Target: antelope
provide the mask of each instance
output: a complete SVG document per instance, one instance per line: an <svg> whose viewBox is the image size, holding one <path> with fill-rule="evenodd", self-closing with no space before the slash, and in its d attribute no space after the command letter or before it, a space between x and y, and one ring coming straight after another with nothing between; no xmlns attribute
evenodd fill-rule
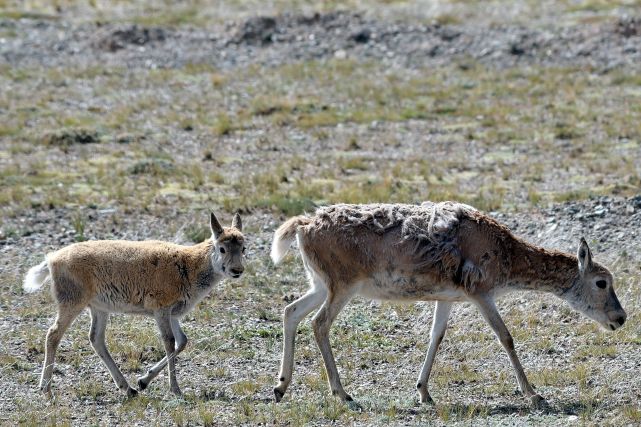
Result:
<svg viewBox="0 0 641 427"><path fill-rule="evenodd" d="M180 325L179 319L193 309L195 305L211 292L215 285L225 277L238 278L243 273L244 239L240 215L235 214L230 228L223 228L212 212L210 218L211 238L195 246L184 246L161 241L90 241L72 244L47 255L43 262L29 270L24 281L25 292L35 292L50 278L53 298L57 305L57 316L46 336L45 358L39 386L42 392L51 396L51 382L56 351L64 333L78 315L88 306L91 316L90 343L109 371L118 388L132 398L138 391L131 387L117 366L106 347L105 330L110 313L138 314L153 317L160 332L166 355L137 380L138 389L142 391L168 364L170 391L176 395L181 395L175 372L175 358L187 346L187 338Z"/></svg>
<svg viewBox="0 0 641 427"><path fill-rule="evenodd" d="M434 403L427 388L437 349L444 336L450 312L454 303L468 301L476 306L495 334L507 353L521 391L534 408L544 408L548 404L530 385L515 351L513 340L495 305L495 298L512 291L532 290L551 293L568 302L571 307L597 322L606 329L615 330L624 324L627 315L618 300L613 287L613 276L606 267L593 261L591 252L585 239L581 239L576 256L535 246L513 235L508 228L470 206L454 202L426 203L419 205L396 204L336 205L319 208L313 216L297 216L289 219L275 231L271 252L272 261L277 265L295 239L310 283L309 292L285 307L283 319L283 352L277 386L273 390L277 402L282 399L292 379L296 329L301 320L320 306L312 321L313 332L327 371L329 386L333 394L348 402L353 400L342 386L329 340L329 329L341 310L356 295L371 299L403 301L436 301L428 350L416 385L421 403Z"/></svg>

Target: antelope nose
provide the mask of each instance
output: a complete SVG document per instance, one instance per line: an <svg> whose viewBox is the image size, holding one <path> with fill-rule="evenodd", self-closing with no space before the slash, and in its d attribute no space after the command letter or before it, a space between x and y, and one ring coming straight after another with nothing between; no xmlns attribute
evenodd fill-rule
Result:
<svg viewBox="0 0 641 427"><path fill-rule="evenodd" d="M239 276L243 273L244 269L240 268L241 269L236 268L233 268L229 270L233 275L238 276Z"/></svg>
<svg viewBox="0 0 641 427"><path fill-rule="evenodd" d="M625 323L626 318L625 316L621 316L615 321L621 326L623 326L624 322Z"/></svg>

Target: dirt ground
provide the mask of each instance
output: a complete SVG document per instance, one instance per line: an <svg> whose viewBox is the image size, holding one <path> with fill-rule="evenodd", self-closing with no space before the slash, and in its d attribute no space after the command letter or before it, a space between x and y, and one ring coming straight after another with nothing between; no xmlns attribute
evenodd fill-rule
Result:
<svg viewBox="0 0 641 427"><path fill-rule="evenodd" d="M171 7L164 2L0 1L0 384L0 419L8 425L258 425L526 425L636 425L641 423L641 288L641 3L636 1L482 2L465 1L223 2L186 1ZM608 333L549 294L513 293L498 303L530 381L550 403L549 411L532 411L520 395L507 356L472 305L456 305L429 384L435 405L419 405L414 386L429 340L432 303L406 305L356 300L338 317L331 334L342 381L361 406L357 411L329 395L325 371L307 319L298 328L294 380L281 404L272 401L282 348L281 313L287 302L305 293L307 285L299 256L289 256L281 266L273 266L268 256L273 231L287 218L329 203L418 202L426 200L461 200L486 211L530 242L574 253L581 237L587 238L596 259L608 266L616 277L615 288L629 318L624 328ZM190 343L176 364L184 398L170 397L165 373L135 399L124 400L87 340L89 316L82 314L63 339L53 375L55 399L48 401L37 390L45 334L56 313L48 292L24 295L21 284L25 272L49 251L84 239L163 239L188 245L206 238L209 208L228 224L236 210L242 214L248 243L248 268L240 281L225 281L183 321ZM151 319L113 315L108 326L108 347L131 385L163 352Z"/></svg>

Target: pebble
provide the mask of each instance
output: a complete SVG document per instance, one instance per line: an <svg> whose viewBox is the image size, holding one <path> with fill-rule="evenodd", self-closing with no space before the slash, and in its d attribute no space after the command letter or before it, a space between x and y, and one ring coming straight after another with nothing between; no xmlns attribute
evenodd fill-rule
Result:
<svg viewBox="0 0 641 427"><path fill-rule="evenodd" d="M170 68L189 63L207 63L221 69L235 68L259 62L263 65L289 63L292 58L355 57L383 60L387 63L420 68L436 63L470 57L500 67L523 63L551 65L589 65L602 69L623 64L641 63L641 49L637 48L638 35L630 36L630 26L601 21L568 25L553 24L543 30L508 23L504 25L426 25L414 26L346 11L333 11L312 15L285 13L280 15L251 17L239 22L230 22L222 29L169 28L165 29L113 23L82 24L36 20L18 20L14 32L31 36L16 40L3 37L0 44L5 61L13 68L36 61L44 65L74 67L98 60L105 66L126 63L132 69L146 63L148 67ZM269 54L255 55L258 50Z"/></svg>
<svg viewBox="0 0 641 427"><path fill-rule="evenodd" d="M624 253L633 258L641 257L641 247L636 240L637 230L641 230L641 210L637 204L641 204L641 195L629 198L617 197L599 197L582 201L574 201L549 206L536 211L501 215L500 221L506 224L518 235L534 243L572 253L576 252L579 237L585 237L588 241L599 242L598 247L592 247L596 257L604 262L612 261ZM542 222L546 224L542 231Z"/></svg>
<svg viewBox="0 0 641 427"><path fill-rule="evenodd" d="M347 53L345 50L341 49L338 50L334 52L334 57L337 59L344 59L347 57Z"/></svg>

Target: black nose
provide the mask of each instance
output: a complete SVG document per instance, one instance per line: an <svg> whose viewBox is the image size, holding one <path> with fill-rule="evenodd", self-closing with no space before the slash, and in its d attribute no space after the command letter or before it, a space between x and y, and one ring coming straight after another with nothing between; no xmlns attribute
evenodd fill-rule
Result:
<svg viewBox="0 0 641 427"><path fill-rule="evenodd" d="M238 276L242 274L244 270L242 269L235 269L234 268L230 269L230 271L233 275L237 275Z"/></svg>
<svg viewBox="0 0 641 427"><path fill-rule="evenodd" d="M620 317L616 320L619 325L622 326L625 322L626 318L623 316Z"/></svg>

